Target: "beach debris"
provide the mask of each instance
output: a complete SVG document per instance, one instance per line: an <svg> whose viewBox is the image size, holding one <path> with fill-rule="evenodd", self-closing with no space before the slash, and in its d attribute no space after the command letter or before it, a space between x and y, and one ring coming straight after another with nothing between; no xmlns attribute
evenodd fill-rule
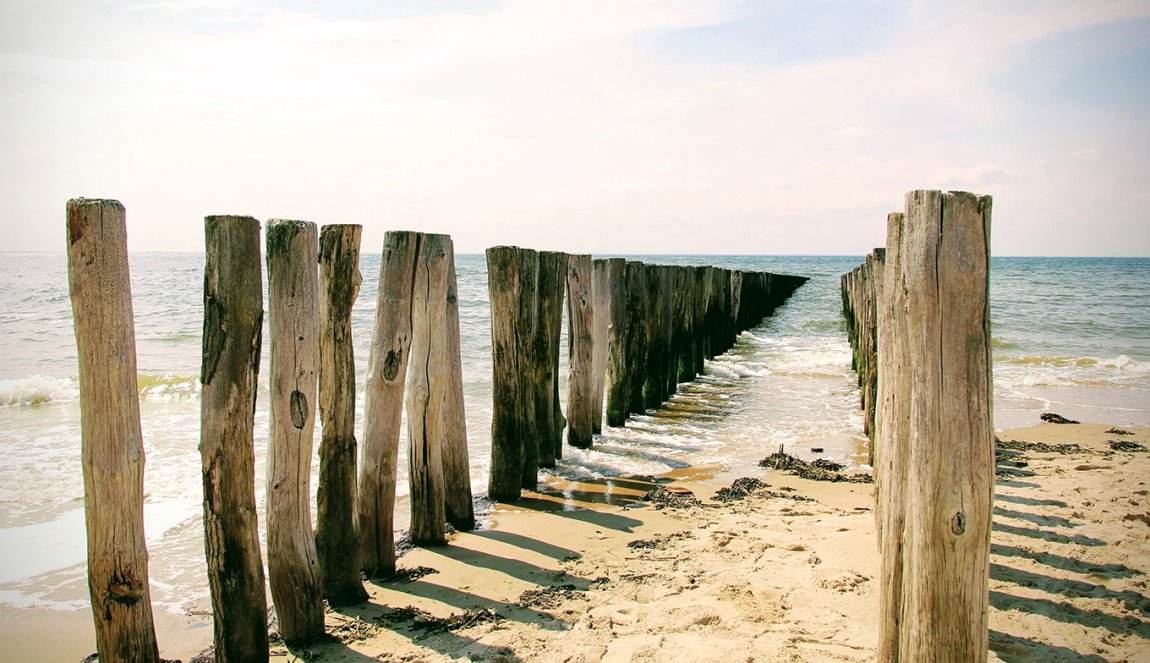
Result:
<svg viewBox="0 0 1150 663"><path fill-rule="evenodd" d="M98 653L92 653L81 660L81 663L98 663L99 659ZM160 659L160 663L182 663L181 659Z"/></svg>
<svg viewBox="0 0 1150 663"><path fill-rule="evenodd" d="M676 486L659 486L644 494L642 500L654 503L657 511L665 508L684 509L701 506L701 502L690 490Z"/></svg>
<svg viewBox="0 0 1150 663"><path fill-rule="evenodd" d="M843 473L839 464L821 460L810 463L785 453L781 450L761 460L758 466L789 472L801 478L815 481L865 483L873 483L873 475L865 473ZM840 469L828 469L828 467L837 467Z"/></svg>
<svg viewBox="0 0 1150 663"><path fill-rule="evenodd" d="M535 607L545 609L554 609L563 601L567 600L584 599L583 594L578 591L574 584L563 584L545 587L538 589L525 591L519 596L516 605L523 608Z"/></svg>
<svg viewBox="0 0 1150 663"><path fill-rule="evenodd" d="M397 568L394 574L389 580L393 582L412 582L427 575L438 574L438 570L431 567L423 566L409 567Z"/></svg>
<svg viewBox="0 0 1150 663"><path fill-rule="evenodd" d="M328 635L344 643L358 642L369 639L377 633L380 627L376 624L370 623L356 617L350 617L336 616L337 623L327 628Z"/></svg>
<svg viewBox="0 0 1150 663"><path fill-rule="evenodd" d="M1131 436L1135 433L1115 427L1105 431L1103 431L1107 434L1117 435L1124 436Z"/></svg>
<svg viewBox="0 0 1150 663"><path fill-rule="evenodd" d="M1126 452L1144 452L1147 450L1145 446L1136 442L1123 440L1110 440L1108 443L1111 449L1115 451Z"/></svg>
<svg viewBox="0 0 1150 663"><path fill-rule="evenodd" d="M1142 522L1150 527L1150 515L1146 514L1127 514L1123 516L1123 521L1138 521Z"/></svg>
<svg viewBox="0 0 1150 663"><path fill-rule="evenodd" d="M462 613L453 613L446 617L437 617L426 611L413 606L408 606L400 608L393 608L374 618L374 621L382 626L392 626L409 621L413 629L425 631L428 635L442 632L466 629L481 623L502 621L503 617L490 608L478 609L470 609Z"/></svg>
<svg viewBox="0 0 1150 663"><path fill-rule="evenodd" d="M735 480L730 487L725 487L721 489L715 494L714 499L725 503L743 499L769 487L767 484L756 478L744 477Z"/></svg>
<svg viewBox="0 0 1150 663"><path fill-rule="evenodd" d="M820 447L812 447L811 450L812 453L822 453L824 452L824 448Z"/></svg>
<svg viewBox="0 0 1150 663"><path fill-rule="evenodd" d="M1000 450L1037 452L1040 453L1057 453L1065 455L1067 454L1082 453L1086 451L1077 443L1050 444L1041 442L1034 442L1015 440L1004 440L995 437L996 453L996 457Z"/></svg>
<svg viewBox="0 0 1150 663"><path fill-rule="evenodd" d="M815 467L835 472L840 472L844 470L844 465L825 459L820 458L813 461L811 464Z"/></svg>
<svg viewBox="0 0 1150 663"><path fill-rule="evenodd" d="M854 571L849 571L846 573L836 577L821 579L817 584L820 588L827 589L842 593L852 592L856 591L863 583L868 582L870 578Z"/></svg>
<svg viewBox="0 0 1150 663"><path fill-rule="evenodd" d="M1055 413L1043 413L1039 416L1042 421L1057 424L1079 424L1080 422L1075 420L1069 419Z"/></svg>
<svg viewBox="0 0 1150 663"><path fill-rule="evenodd" d="M641 539L632 541L627 544L628 548L637 550L644 549L657 549L661 548L664 542L662 542L656 539Z"/></svg>

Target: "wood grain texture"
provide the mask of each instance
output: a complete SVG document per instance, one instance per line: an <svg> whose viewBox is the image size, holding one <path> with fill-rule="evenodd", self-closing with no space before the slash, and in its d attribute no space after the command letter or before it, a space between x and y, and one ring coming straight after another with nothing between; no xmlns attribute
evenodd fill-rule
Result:
<svg viewBox="0 0 1150 663"><path fill-rule="evenodd" d="M389 578L395 574L394 511L400 427L411 338L411 307L416 258L420 249L422 234L409 231L388 231L384 239L365 397L365 416L357 509L360 534L360 566L369 577Z"/></svg>
<svg viewBox="0 0 1150 663"><path fill-rule="evenodd" d="M359 293L362 280L359 268L359 256L362 227L358 225L339 224L322 226L319 242L320 323L319 407L322 430L320 447L315 541L323 580L323 596L332 606L353 605L369 598L360 578L355 508L357 451L355 432L356 380L351 321L352 308Z"/></svg>
<svg viewBox="0 0 1150 663"><path fill-rule="evenodd" d="M609 304L608 309L608 341L606 378L606 418L608 426L624 426L627 414L626 319L626 261L621 258L608 259Z"/></svg>
<svg viewBox="0 0 1150 663"><path fill-rule="evenodd" d="M85 496L84 506L87 535L88 582L99 656L103 662L159 661L148 581L148 558L143 528L143 477L145 460L139 413L134 326L128 264L125 209L118 201L78 198L67 202L68 272L78 358L81 418L81 451Z"/></svg>
<svg viewBox="0 0 1150 663"><path fill-rule="evenodd" d="M324 635L321 577L312 529L310 502L310 474L315 418L319 343L318 286L318 238L315 224L303 221L269 220L266 233L269 295L270 372L270 431L267 472L267 527L268 577L281 635L288 644L311 643Z"/></svg>
<svg viewBox="0 0 1150 663"><path fill-rule="evenodd" d="M591 289L592 260L590 255L570 255L567 271L569 336L570 340L567 415L568 430L567 441L572 446L586 448L592 446L592 430L593 408L592 358L594 311Z"/></svg>
<svg viewBox="0 0 1150 663"><path fill-rule="evenodd" d="M491 317L493 403L492 407L491 458L488 492L490 499L504 502L518 500L521 495L523 446L520 422L522 409L519 381L521 359L517 334L521 295L520 264L520 248L508 246L497 246L486 250Z"/></svg>
<svg viewBox="0 0 1150 663"><path fill-rule="evenodd" d="M592 307L593 311L591 380L592 384L592 434L602 434L607 364L609 348L610 310L610 295L611 287L608 260L604 259L594 259L592 265Z"/></svg>
<svg viewBox="0 0 1150 663"><path fill-rule="evenodd" d="M536 297L537 319L532 363L536 390L535 412L538 446L538 467L552 468L562 452L562 434L566 424L559 396L559 362L561 351L561 335L568 255L561 252L543 251L538 254L539 266Z"/></svg>
<svg viewBox="0 0 1150 663"><path fill-rule="evenodd" d="M262 339L263 297L259 223L255 218L238 216L210 216L205 218L204 326L202 339L200 452L202 463L204 540L213 619L213 645L217 662L265 661L269 660L266 593L256 507L254 457L254 420Z"/></svg>
<svg viewBox="0 0 1150 663"><path fill-rule="evenodd" d="M449 237L444 236L447 255L446 330L446 353L449 364L442 418L443 433L442 450L442 460L445 488L445 500L446 518L457 530L470 531L475 528L475 520L471 482L463 388L457 278L456 274L453 245Z"/></svg>

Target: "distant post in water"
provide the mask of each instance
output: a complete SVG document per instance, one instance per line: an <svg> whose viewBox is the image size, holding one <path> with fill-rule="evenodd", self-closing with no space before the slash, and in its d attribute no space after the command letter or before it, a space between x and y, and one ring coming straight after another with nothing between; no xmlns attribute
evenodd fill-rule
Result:
<svg viewBox="0 0 1150 663"><path fill-rule="evenodd" d="M304 644L315 640L324 634L321 580L310 515L310 470L315 419L319 334L317 258L318 242L315 224L301 221L270 220L267 229L267 252L269 290L270 376L271 404L267 480L268 576L282 638L289 644Z"/></svg>
<svg viewBox="0 0 1150 663"><path fill-rule="evenodd" d="M425 234L417 257L411 309L412 321L411 363L407 378L406 399L411 516L411 543L418 545L445 545L445 488L442 464L443 414L450 372L450 366L447 355L447 261L450 239L443 235Z"/></svg>
<svg viewBox="0 0 1150 663"><path fill-rule="evenodd" d="M365 398L365 417L357 508L360 533L360 566L369 577L392 577L395 571L394 513L399 441L405 382L411 338L411 307L416 258L419 252L422 234L408 231L388 231L384 240Z"/></svg>
<svg viewBox="0 0 1150 663"><path fill-rule="evenodd" d="M323 595L333 606L350 605L365 601L368 597L360 578L354 504L356 487L357 444L355 436L355 371L351 324L351 313L362 281L359 269L359 256L362 227L357 224L324 225L321 231L319 246L320 321L319 408L322 425L317 501L316 545L323 583Z"/></svg>
<svg viewBox="0 0 1150 663"><path fill-rule="evenodd" d="M204 304L200 449L203 473L203 511L206 556L213 614L215 659L222 662L267 661L269 655L265 584L256 513L254 457L254 415L262 340L263 298L259 223L255 218L238 216L210 216L205 218L206 254L204 284Z"/></svg>
<svg viewBox="0 0 1150 663"><path fill-rule="evenodd" d="M906 531L899 649L901 661L957 660L986 661L988 642L988 576L994 481L989 299L988 295L991 198L967 193L918 190L908 193L902 262L906 291L907 355L910 363L911 387L908 467Z"/></svg>
<svg viewBox="0 0 1150 663"><path fill-rule="evenodd" d="M602 432L605 387L608 352L610 318L609 314L611 285L608 260L596 258L593 262L592 275L592 310L594 311L592 333L592 434L598 434Z"/></svg>
<svg viewBox="0 0 1150 663"><path fill-rule="evenodd" d="M126 238L125 210L118 201L77 198L67 201L67 227L69 283L78 356L81 420L81 435L87 539L88 581L100 661L111 662L159 661L150 597L147 553L143 527L143 487L144 455L139 410L134 326Z"/></svg>
<svg viewBox="0 0 1150 663"><path fill-rule="evenodd" d="M462 377L458 292L453 246L449 237L443 236L445 240L447 271L445 350L449 364L442 418L443 432L442 461L446 494L445 506L447 519L457 530L468 531L475 529L475 519L471 483Z"/></svg>
<svg viewBox="0 0 1150 663"><path fill-rule="evenodd" d="M592 443L593 396L592 371L592 355L594 315L591 288L592 261L590 255L570 255L567 276L568 294L569 344L570 350L567 412L568 428L568 443L576 447L589 448Z"/></svg>
<svg viewBox="0 0 1150 663"><path fill-rule="evenodd" d="M609 304L608 309L608 342L606 384L607 397L606 408L607 425L616 427L624 425L628 412L628 396L626 340L626 261L621 258L608 259Z"/></svg>

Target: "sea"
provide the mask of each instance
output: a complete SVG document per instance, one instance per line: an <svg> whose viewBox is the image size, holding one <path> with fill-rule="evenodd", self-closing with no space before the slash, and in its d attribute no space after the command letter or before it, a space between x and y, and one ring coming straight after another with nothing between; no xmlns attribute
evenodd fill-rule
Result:
<svg viewBox="0 0 1150 663"><path fill-rule="evenodd" d="M811 278L770 319L740 335L733 349L709 362L698 380L681 386L668 406L631 418L623 428L606 428L590 450L568 449L544 485L560 485L567 479L660 474L703 467L728 476L756 476L758 460L781 448L806 458L821 457L865 468L867 446L841 306L838 277L860 263L862 256L644 256L624 256L655 264L689 264L802 275ZM0 253L0 551L0 605L67 610L87 609L85 538L76 355L65 255L57 253ZM1037 424L1041 412L1054 411L1071 418L1120 426L1150 426L1150 258L993 258L991 275L994 417L997 429ZM146 456L145 515L153 604L182 615L209 604L203 555L199 439L199 381L203 254L141 253L130 256L139 373L138 382ZM484 256L460 254L457 258L463 375L472 485L476 494L485 493L490 460L491 384L490 325ZM381 255L364 254L361 261L363 285L353 312L353 332L359 385L358 424L362 430L363 396ZM256 413L257 500L262 504L268 430L266 329L261 384ZM405 443L400 445L399 510L404 511L407 491ZM402 512L396 526L407 526Z"/></svg>

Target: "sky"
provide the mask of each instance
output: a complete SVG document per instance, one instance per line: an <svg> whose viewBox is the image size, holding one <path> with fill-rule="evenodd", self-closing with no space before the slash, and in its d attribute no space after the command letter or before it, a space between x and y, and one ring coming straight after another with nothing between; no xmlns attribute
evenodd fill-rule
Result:
<svg viewBox="0 0 1150 663"><path fill-rule="evenodd" d="M69 197L116 198L126 206L131 251L203 251L203 216L222 213L364 225L363 251L378 252L386 229L452 234L457 254L505 244L572 252L859 255L885 243L885 218L912 189L958 189L993 195L992 252L996 255L1150 255L1150 0L783 1L677 0L358 0L347 2L192 0L4 0L0 10L0 250L64 251L64 206Z"/></svg>

